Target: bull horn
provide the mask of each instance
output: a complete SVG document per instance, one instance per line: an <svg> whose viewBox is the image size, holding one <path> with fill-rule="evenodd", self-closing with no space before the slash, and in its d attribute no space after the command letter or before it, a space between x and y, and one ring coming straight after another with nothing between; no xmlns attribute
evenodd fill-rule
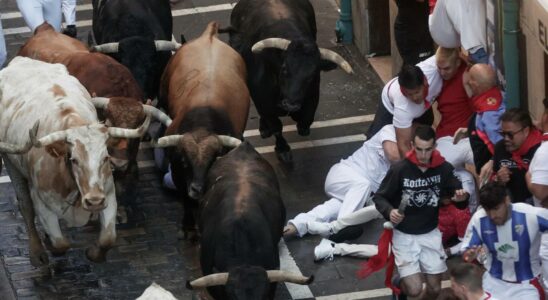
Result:
<svg viewBox="0 0 548 300"><path fill-rule="evenodd" d="M143 123L139 128L135 129L130 129L114 127L110 127L108 128L108 132L111 137L120 138L138 138L142 136L147 130L150 124L151 119L151 115L147 115L144 122Z"/></svg>
<svg viewBox="0 0 548 300"><path fill-rule="evenodd" d="M34 125L29 131L29 140L24 144L26 145L16 145L8 143L2 142L0 142L0 152L11 154L22 154L28 152L37 141L36 142L36 137L39 125L39 121L37 121Z"/></svg>
<svg viewBox="0 0 548 300"><path fill-rule="evenodd" d="M186 287L189 289L200 289L205 288L211 286L221 285L225 285L228 279L229 273L225 272L221 273L216 273L204 276L199 278L192 281L187 281Z"/></svg>
<svg viewBox="0 0 548 300"><path fill-rule="evenodd" d="M287 282L304 285L309 284L314 280L314 276L307 277L302 275L288 272L280 270L268 270L267 273L270 282Z"/></svg>
<svg viewBox="0 0 548 300"><path fill-rule="evenodd" d="M291 42L291 41L286 39L280 38L268 38L257 42L252 46L252 52L255 53L259 53L266 48L277 48L282 50L286 50Z"/></svg>
<svg viewBox="0 0 548 300"><path fill-rule="evenodd" d="M353 71L349 63L341 56L337 53L331 50L323 48L319 48L320 54L322 59L328 60L331 61L336 64L349 74L353 74Z"/></svg>
<svg viewBox="0 0 548 300"><path fill-rule="evenodd" d="M109 103L110 99L111 98L101 97L95 97L91 98L91 101L96 108L102 109L106 109Z"/></svg>
<svg viewBox="0 0 548 300"><path fill-rule="evenodd" d="M154 146L157 147L163 148L177 145L177 144L179 141L185 135L168 135L170 136L165 136L159 139L157 143L154 143Z"/></svg>
<svg viewBox="0 0 548 300"><path fill-rule="evenodd" d="M154 40L156 51L173 51L179 49L181 46L182 45L176 42L163 40Z"/></svg>
<svg viewBox="0 0 548 300"><path fill-rule="evenodd" d="M67 136L67 130L57 131L49 134L35 141L34 146L36 147L40 147L47 146L55 142L60 141L65 141Z"/></svg>
<svg viewBox="0 0 548 300"><path fill-rule="evenodd" d="M242 142L241 140L230 136L224 135L218 135L218 137L222 144L226 147L234 148L240 145Z"/></svg>
<svg viewBox="0 0 548 300"><path fill-rule="evenodd" d="M166 126L170 126L172 122L171 118L166 114L157 108L153 106L149 105L143 105L143 109L145 113L152 116Z"/></svg>
<svg viewBox="0 0 548 300"><path fill-rule="evenodd" d="M91 50L92 52L111 53L117 53L119 44L118 42L114 42L112 43L107 43L99 45L93 46L92 45Z"/></svg>

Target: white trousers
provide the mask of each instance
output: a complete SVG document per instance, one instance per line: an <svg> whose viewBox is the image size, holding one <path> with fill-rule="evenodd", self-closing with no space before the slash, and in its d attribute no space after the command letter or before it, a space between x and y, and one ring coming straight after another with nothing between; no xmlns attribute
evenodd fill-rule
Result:
<svg viewBox="0 0 548 300"><path fill-rule="evenodd" d="M5 40L1 22L1 13L0 16L0 69L1 69L5 62L7 58L7 53Z"/></svg>
<svg viewBox="0 0 548 300"><path fill-rule="evenodd" d="M301 237L307 233L307 221L328 222L340 218L353 212L363 207L369 198L368 206L372 204L371 200L369 199L372 189L369 179L354 170L349 166L343 163L338 163L331 168L326 178L325 187L325 193L331 198L308 212L299 214L293 219L288 222L294 225Z"/></svg>
<svg viewBox="0 0 548 300"><path fill-rule="evenodd" d="M453 143L453 138L449 136L439 138L436 142L436 148L447 161L452 164L455 169L455 174L458 176L462 183L463 189L470 194L469 207L472 214L474 213L478 206L477 194L475 180L473 175L465 169L465 164L474 165L472 149L468 138L461 139L455 146Z"/></svg>
<svg viewBox="0 0 548 300"><path fill-rule="evenodd" d="M487 49L486 34L486 7L485 0L438 0L433 12L430 16L429 23L430 32L433 39L438 45L447 48L455 48L461 46L472 53L479 48Z"/></svg>
<svg viewBox="0 0 548 300"><path fill-rule="evenodd" d="M76 0L62 0L62 13L63 13L66 25L75 25L76 21Z"/></svg>
<svg viewBox="0 0 548 300"><path fill-rule="evenodd" d="M61 0L17 0L17 5L24 19L31 31L34 32L36 28L42 24L47 21L51 25L55 28L56 31L60 31L62 14L61 11Z"/></svg>
<svg viewBox="0 0 548 300"><path fill-rule="evenodd" d="M336 243L334 247L334 254L342 256L349 256L361 258L368 258L373 256L378 253L378 245L359 244Z"/></svg>

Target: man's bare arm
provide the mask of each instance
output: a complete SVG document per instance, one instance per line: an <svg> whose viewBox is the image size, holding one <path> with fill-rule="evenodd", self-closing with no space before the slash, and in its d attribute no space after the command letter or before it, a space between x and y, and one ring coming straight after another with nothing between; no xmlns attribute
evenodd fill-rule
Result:
<svg viewBox="0 0 548 300"><path fill-rule="evenodd" d="M397 144L400 156L403 158L410 149L411 151L411 146L413 126L408 128L395 128L395 129Z"/></svg>
<svg viewBox="0 0 548 300"><path fill-rule="evenodd" d="M383 149L385 156L390 162L392 164L400 160L401 158L398 148L397 143L392 141L387 140L382 143Z"/></svg>

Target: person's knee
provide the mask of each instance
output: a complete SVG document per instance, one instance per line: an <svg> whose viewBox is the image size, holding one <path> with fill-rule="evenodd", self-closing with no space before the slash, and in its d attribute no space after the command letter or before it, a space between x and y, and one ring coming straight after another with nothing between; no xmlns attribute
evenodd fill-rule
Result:
<svg viewBox="0 0 548 300"><path fill-rule="evenodd" d="M423 284L419 282L404 282L405 289L407 296L414 297L416 297L420 296L423 290Z"/></svg>
<svg viewBox="0 0 548 300"><path fill-rule="evenodd" d="M437 296L441 291L441 287L440 285L436 285L434 286L428 285L428 291L430 295Z"/></svg>

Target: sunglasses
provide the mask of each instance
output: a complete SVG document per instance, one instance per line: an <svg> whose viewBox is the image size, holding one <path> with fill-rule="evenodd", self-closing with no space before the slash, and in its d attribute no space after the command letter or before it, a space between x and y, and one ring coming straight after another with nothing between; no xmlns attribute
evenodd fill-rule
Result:
<svg viewBox="0 0 548 300"><path fill-rule="evenodd" d="M514 135L522 131L528 127L522 127L522 128L514 132L499 131L498 133L504 138L504 137L508 137L509 139L513 139Z"/></svg>

